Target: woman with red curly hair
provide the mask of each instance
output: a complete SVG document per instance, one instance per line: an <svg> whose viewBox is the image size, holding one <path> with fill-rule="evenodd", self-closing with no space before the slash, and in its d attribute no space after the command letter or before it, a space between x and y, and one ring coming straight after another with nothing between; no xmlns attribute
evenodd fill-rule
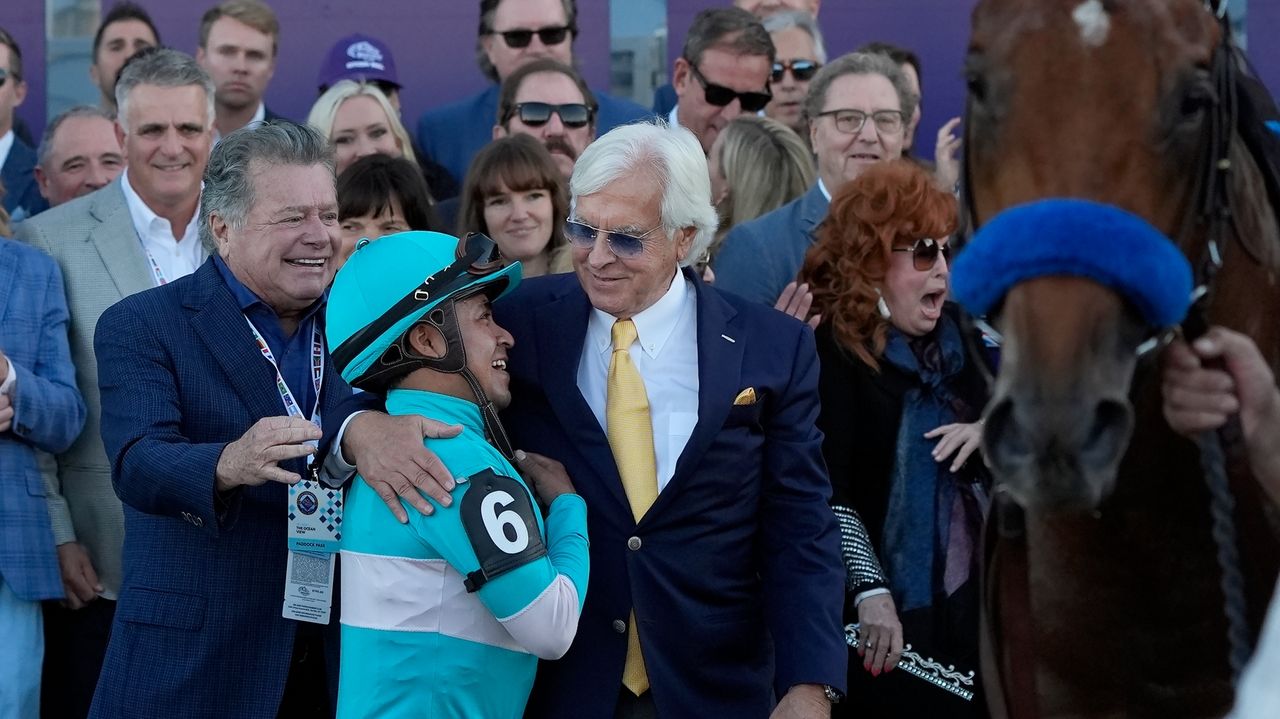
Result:
<svg viewBox="0 0 1280 719"><path fill-rule="evenodd" d="M846 622L860 622L862 646L850 662L849 703L838 706L836 715L960 717L986 715L978 678L961 686L978 694L969 702L894 670L906 641L916 653L967 673L978 669L979 549L989 478L978 455L980 414L987 400L979 369L968 361L954 307L947 303L950 249L947 240L958 224L955 197L935 188L931 176L912 162L890 162L875 165L838 191L800 274L810 286L822 321L816 333L820 359L821 428L848 573Z"/></svg>

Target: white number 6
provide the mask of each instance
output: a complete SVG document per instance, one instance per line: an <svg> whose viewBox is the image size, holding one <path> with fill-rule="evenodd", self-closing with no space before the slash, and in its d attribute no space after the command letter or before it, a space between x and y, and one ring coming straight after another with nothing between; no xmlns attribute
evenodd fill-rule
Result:
<svg viewBox="0 0 1280 719"><path fill-rule="evenodd" d="M515 511L507 510L497 513L498 508L510 506L516 501L508 492L497 490L487 495L481 502L481 517L492 541L500 550L507 554L517 554L526 549L529 543L528 531L521 517ZM515 533L514 539L508 538L506 529L509 525Z"/></svg>

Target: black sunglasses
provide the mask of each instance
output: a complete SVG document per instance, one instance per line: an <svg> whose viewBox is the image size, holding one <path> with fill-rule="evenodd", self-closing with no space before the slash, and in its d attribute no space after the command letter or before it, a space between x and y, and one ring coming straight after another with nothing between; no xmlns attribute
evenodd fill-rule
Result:
<svg viewBox="0 0 1280 719"><path fill-rule="evenodd" d="M486 235L479 233L470 233L459 241L455 254L455 262L429 276L385 313L340 344L331 354L333 362L339 367L347 367L374 340L381 336L397 323L423 305L447 296L478 278L491 274L504 267L504 262L495 242Z"/></svg>
<svg viewBox="0 0 1280 719"><path fill-rule="evenodd" d="M772 100L771 92L739 92L729 88L709 82L702 74L696 66L690 63L690 69L704 90L706 102L714 106L721 107L729 105L734 99L738 99L742 110L746 112L759 112Z"/></svg>
<svg viewBox="0 0 1280 719"><path fill-rule="evenodd" d="M949 243L943 244L931 238L923 238L918 240L910 247L893 247L892 252L911 252L914 270L920 271L929 271L935 266L939 253L950 263L951 259L951 248Z"/></svg>
<svg viewBox="0 0 1280 719"><path fill-rule="evenodd" d="M518 116L522 123L531 127L539 127L549 122L552 113L557 114L565 127L577 129L587 126L590 122L594 113L594 109L582 103L551 104L543 102L527 102L515 104L508 116L508 120L512 116Z"/></svg>
<svg viewBox="0 0 1280 719"><path fill-rule="evenodd" d="M576 220L567 220L565 224L565 234L568 240L577 248L588 249L594 246L598 235L604 234L610 251L619 258L633 258L640 255L644 248L645 238L661 228L661 224L639 235L601 230Z"/></svg>
<svg viewBox="0 0 1280 719"><path fill-rule="evenodd" d="M486 34L501 35L508 48L517 49L528 47L532 41L532 37L536 34L543 45L550 46L561 44L569 34L576 34L576 28L572 26L560 26L558 27L546 27L535 30L523 29L504 31L490 31Z"/></svg>
<svg viewBox="0 0 1280 719"><path fill-rule="evenodd" d="M821 68L821 64L813 61L798 59L786 61L775 61L772 67L771 80L776 83L783 80L785 72L790 71L796 81L807 81L813 78L817 71Z"/></svg>

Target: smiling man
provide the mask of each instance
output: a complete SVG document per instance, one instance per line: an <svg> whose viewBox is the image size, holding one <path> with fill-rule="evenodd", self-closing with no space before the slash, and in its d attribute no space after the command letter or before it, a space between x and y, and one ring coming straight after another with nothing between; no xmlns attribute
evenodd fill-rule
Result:
<svg viewBox="0 0 1280 719"><path fill-rule="evenodd" d="M100 438L100 406L92 330L103 311L126 296L192 273L210 254L197 235L196 220L202 177L212 139L212 86L208 77L190 57L174 50L161 50L128 64L116 88L119 111L116 139L124 148L129 170L101 189L44 212L19 226L15 235L54 256L64 275L71 318L70 341L77 382L88 409L86 428L70 449L58 457L57 477L49 496L68 609L50 611L46 623L60 636L47 644L48 676L59 675L56 700L70 703L65 715L83 716L87 711L105 650L122 576L124 525L121 505L110 484L110 464Z"/></svg>
<svg viewBox="0 0 1280 719"><path fill-rule="evenodd" d="M229 0L209 9L202 17L196 59L212 78L215 85L216 131L219 137L250 124L280 118L267 109L263 101L264 93L274 74L279 42L279 22L271 8L257 0Z"/></svg>
<svg viewBox="0 0 1280 719"><path fill-rule="evenodd" d="M193 274L119 302L101 315L95 337L102 402L102 439L112 460L111 475L125 508L127 570L105 665L90 716L330 716L337 668L325 665L326 649L335 650L336 622L328 622L328 606L309 605L315 614L298 609L293 597L333 593L332 556L291 551L287 537L294 514L332 507L331 499L299 496L291 511L289 487L307 473L307 457L335 403L351 395L324 351L323 299L334 272L338 227L332 153L325 138L311 128L281 121L243 129L223 138L210 158L201 197L200 236L218 252ZM306 592L286 583L304 576Z"/></svg>
<svg viewBox="0 0 1280 719"><path fill-rule="evenodd" d="M873 163L897 160L902 156L906 125L918 102L899 66L885 55L853 53L841 57L822 68L811 83L804 102L804 119L807 123L810 142L816 156L819 180L813 188L797 199L757 219L734 227L727 235L713 265L717 287L773 307L787 284L796 278L807 251L814 241L812 231L826 216L832 195Z"/></svg>
<svg viewBox="0 0 1280 719"><path fill-rule="evenodd" d="M35 176L41 193L52 207L104 187L121 174L126 166L120 141L115 132L113 116L98 106L76 106L60 114L49 123L37 153Z"/></svg>

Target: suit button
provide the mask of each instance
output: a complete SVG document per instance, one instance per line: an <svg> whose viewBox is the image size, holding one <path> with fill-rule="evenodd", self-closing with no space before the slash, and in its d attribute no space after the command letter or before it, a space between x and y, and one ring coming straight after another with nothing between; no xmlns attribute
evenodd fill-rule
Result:
<svg viewBox="0 0 1280 719"><path fill-rule="evenodd" d="M627 544L628 548L633 551L639 550L642 546L642 542L640 538L636 536L628 538Z"/></svg>
<svg viewBox="0 0 1280 719"><path fill-rule="evenodd" d="M612 626L615 632L621 634L626 633L627 629L627 625L625 621L619 619L613 621Z"/></svg>

